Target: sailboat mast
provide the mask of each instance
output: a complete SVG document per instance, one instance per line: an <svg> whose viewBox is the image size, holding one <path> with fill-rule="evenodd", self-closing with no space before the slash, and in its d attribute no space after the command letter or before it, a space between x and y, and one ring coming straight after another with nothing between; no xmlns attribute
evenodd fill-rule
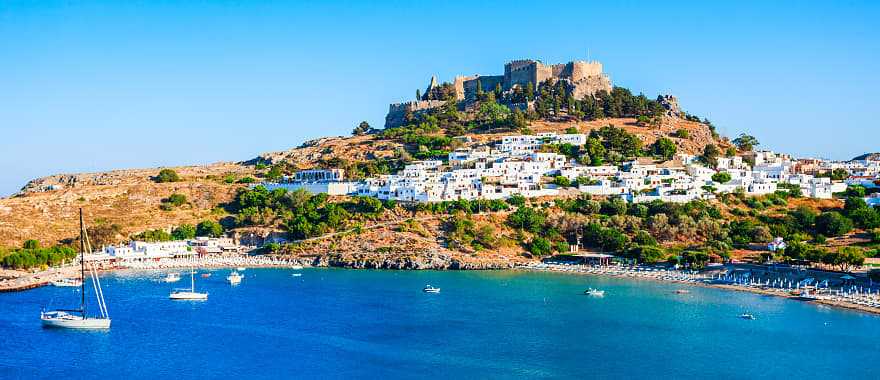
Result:
<svg viewBox="0 0 880 380"><path fill-rule="evenodd" d="M84 319L85 315L85 295L84 291L85 287L84 266L85 256L84 258L85 250L85 241L84 224L83 217L82 208L79 209L80 228L81 262L81 301L80 310Z"/></svg>

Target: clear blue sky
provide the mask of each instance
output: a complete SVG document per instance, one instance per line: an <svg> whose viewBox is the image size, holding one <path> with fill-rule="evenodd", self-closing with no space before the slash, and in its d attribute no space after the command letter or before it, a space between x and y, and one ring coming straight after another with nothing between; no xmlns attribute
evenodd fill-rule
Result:
<svg viewBox="0 0 880 380"><path fill-rule="evenodd" d="M685 110L712 119L723 134L753 133L766 147L799 155L845 159L866 151L879 151L876 118L880 64L880 4L866 1L814 2L734 2L578 1L567 3L501 1L360 3L342 2L321 5L278 1L3 1L0 9L0 195L14 193L30 178L57 173L245 160L265 151L286 149L318 136L347 134L361 119L381 127L388 102L407 100L435 74L447 81L457 74L498 74L509 59L536 58L550 63L589 58L601 60L614 83L653 96L665 91L678 96Z"/></svg>

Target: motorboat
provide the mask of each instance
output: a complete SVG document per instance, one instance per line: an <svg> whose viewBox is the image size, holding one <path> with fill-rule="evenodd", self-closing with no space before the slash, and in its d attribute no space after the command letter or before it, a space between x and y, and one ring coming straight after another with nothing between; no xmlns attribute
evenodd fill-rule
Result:
<svg viewBox="0 0 880 380"><path fill-rule="evenodd" d="M52 285L56 287L81 287L82 285L82 281L78 279L68 278L64 278L62 279L56 280L51 282L51 286Z"/></svg>
<svg viewBox="0 0 880 380"><path fill-rule="evenodd" d="M195 287L194 273L195 275L194 264L191 268L191 287L188 289L177 289L172 291L168 297L172 300L207 300L209 294L207 293L196 292Z"/></svg>
<svg viewBox="0 0 880 380"><path fill-rule="evenodd" d="M301 265L294 265L290 267L291 269L296 270L302 270L303 268L303 266Z"/></svg>
<svg viewBox="0 0 880 380"><path fill-rule="evenodd" d="M756 318L753 314L749 313L742 313L739 317L739 318L749 320L755 320Z"/></svg>
<svg viewBox="0 0 880 380"><path fill-rule="evenodd" d="M689 294L690 292L689 290L683 289L677 289L676 291L675 289L675 294Z"/></svg>
<svg viewBox="0 0 880 380"><path fill-rule="evenodd" d="M242 272L246 270L246 267L237 267L236 270L240 272Z"/></svg>
<svg viewBox="0 0 880 380"><path fill-rule="evenodd" d="M815 301L819 299L819 298L812 294L807 290L804 290L800 292L795 294L792 298L792 299L804 301Z"/></svg>
<svg viewBox="0 0 880 380"><path fill-rule="evenodd" d="M81 329L87 330L104 329L109 329L111 324L99 279L96 270L93 265L88 265L92 285L97 302L99 312L97 316L89 316L87 310L85 281L79 281L80 291L80 303L78 309L69 309L41 310L40 317L43 327L52 328ZM80 255L81 278L85 279L86 268L85 255L86 250L91 251L91 246L84 223L82 209L79 209L80 225Z"/></svg>
<svg viewBox="0 0 880 380"><path fill-rule="evenodd" d="M209 278L211 275L211 273L204 273L200 275L202 276L200 277L205 278Z"/></svg>
<svg viewBox="0 0 880 380"><path fill-rule="evenodd" d="M592 288L589 288L583 292L585 293L583 294L588 295L594 297L604 297L605 293L605 291Z"/></svg>
<svg viewBox="0 0 880 380"><path fill-rule="evenodd" d="M169 283L173 283L179 281L181 278L179 273L173 272L172 273L168 273L163 279L164 282Z"/></svg>
<svg viewBox="0 0 880 380"><path fill-rule="evenodd" d="M302 273L296 273L292 274L292 277L301 277L302 275Z"/></svg>
<svg viewBox="0 0 880 380"><path fill-rule="evenodd" d="M228 275L226 279L231 284L239 284L241 281L243 277L238 272L234 271Z"/></svg>
<svg viewBox="0 0 880 380"><path fill-rule="evenodd" d="M431 284L427 285L423 288L423 292L428 293L440 293L440 288L433 287Z"/></svg>

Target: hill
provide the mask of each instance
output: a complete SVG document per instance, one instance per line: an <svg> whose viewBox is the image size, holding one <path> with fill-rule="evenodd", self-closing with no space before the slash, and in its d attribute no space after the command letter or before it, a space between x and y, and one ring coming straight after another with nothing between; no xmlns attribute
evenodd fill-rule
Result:
<svg viewBox="0 0 880 380"><path fill-rule="evenodd" d="M0 200L0 246L20 246L25 239L36 239L48 245L74 237L77 231L75 213L81 207L85 210L89 225L117 226L114 241L123 241L132 235L149 229L166 228L184 223L193 224L205 219L219 220L228 215L214 208L232 201L237 190L246 185L228 182L228 177L240 178L265 176L267 169L264 165L281 165L288 172L300 169L346 165L351 173L358 171L358 167L397 158L400 151L412 150L411 144L395 140L383 139L378 132L359 136L320 138L286 151L264 153L257 158L237 163L220 163L201 166L174 167L181 177L181 182L157 183L153 180L161 168L120 170L94 173L60 174L35 179L27 183L17 195ZM529 126L535 133L555 131L561 133L573 127L583 134L610 124L637 135L646 146L661 137L670 137L683 153L699 154L706 144L729 145L726 140L714 138L711 129L704 123L669 117L658 127L641 127L635 118L613 118L591 121L534 121ZM490 144L513 132L464 133L462 147ZM161 211L162 200L175 193L185 195L189 203L171 211ZM680 130L688 130L688 138L673 137ZM362 175L371 174L368 168Z"/></svg>

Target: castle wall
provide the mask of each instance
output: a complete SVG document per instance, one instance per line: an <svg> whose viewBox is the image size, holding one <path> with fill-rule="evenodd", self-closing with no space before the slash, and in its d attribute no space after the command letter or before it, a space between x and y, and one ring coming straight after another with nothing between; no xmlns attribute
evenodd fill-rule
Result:
<svg viewBox="0 0 880 380"><path fill-rule="evenodd" d="M477 76L463 83L463 99L472 99L476 97L477 83L479 82L484 92L485 91L493 91L498 84L502 84L502 89L504 86L504 76Z"/></svg>
<svg viewBox="0 0 880 380"><path fill-rule="evenodd" d="M420 100L418 101L411 101L407 102L390 104L388 114L386 115L385 128L389 128L402 125L406 122L405 117L408 111L414 114L442 106L446 102L438 100Z"/></svg>
<svg viewBox="0 0 880 380"><path fill-rule="evenodd" d="M571 68L568 75L573 82L579 81L589 77L602 75L602 64L596 61L588 62L580 61L576 61L569 64Z"/></svg>
<svg viewBox="0 0 880 380"><path fill-rule="evenodd" d="M529 81L537 84L536 77L539 65L544 66L536 61L514 61L505 65L505 71L503 83L503 87L505 90L509 89L515 85L525 86Z"/></svg>

